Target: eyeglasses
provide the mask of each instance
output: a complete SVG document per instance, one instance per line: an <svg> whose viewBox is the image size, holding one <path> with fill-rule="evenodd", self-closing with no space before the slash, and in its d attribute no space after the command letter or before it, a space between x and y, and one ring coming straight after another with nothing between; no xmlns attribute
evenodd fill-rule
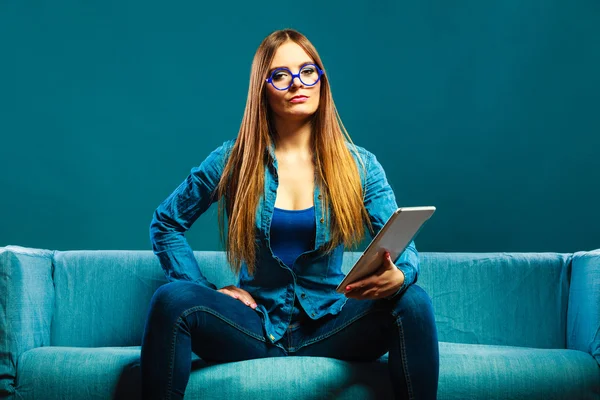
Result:
<svg viewBox="0 0 600 400"><path fill-rule="evenodd" d="M298 74L294 74L287 68L278 68L273 71L270 77L265 80L278 90L286 90L292 86L294 78L298 78L303 85L308 86L314 86L320 79L324 72L315 64L304 64L301 68Z"/></svg>

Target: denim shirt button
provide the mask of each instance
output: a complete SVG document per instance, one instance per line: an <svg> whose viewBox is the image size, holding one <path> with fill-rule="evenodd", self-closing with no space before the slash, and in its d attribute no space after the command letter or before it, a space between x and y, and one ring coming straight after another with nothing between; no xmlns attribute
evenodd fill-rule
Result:
<svg viewBox="0 0 600 400"><path fill-rule="evenodd" d="M324 218L321 218L320 221L322 223L324 223Z"/></svg>
<svg viewBox="0 0 600 400"><path fill-rule="evenodd" d="M304 293L302 293L301 296L302 299L306 298L306 294Z"/></svg>
<svg viewBox="0 0 600 400"><path fill-rule="evenodd" d="M313 317L317 316L315 315L317 314L313 312L311 315Z"/></svg>
<svg viewBox="0 0 600 400"><path fill-rule="evenodd" d="M317 196L319 200L322 199L322 195L320 194Z"/></svg>

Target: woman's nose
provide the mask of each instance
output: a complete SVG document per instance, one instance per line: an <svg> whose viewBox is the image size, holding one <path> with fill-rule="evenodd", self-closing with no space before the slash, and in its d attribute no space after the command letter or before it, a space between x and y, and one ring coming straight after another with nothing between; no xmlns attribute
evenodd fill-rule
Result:
<svg viewBox="0 0 600 400"><path fill-rule="evenodd" d="M302 82L299 77L295 76L296 77L292 77L292 86L297 87L299 87L304 86Z"/></svg>

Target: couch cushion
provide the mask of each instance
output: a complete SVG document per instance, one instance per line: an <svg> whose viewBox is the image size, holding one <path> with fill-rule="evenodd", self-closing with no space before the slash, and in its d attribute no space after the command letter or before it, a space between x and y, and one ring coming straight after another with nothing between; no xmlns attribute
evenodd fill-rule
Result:
<svg viewBox="0 0 600 400"><path fill-rule="evenodd" d="M40 346L46 346L50 344L50 328L54 296L52 277L52 252L48 250L32 249L15 246L0 247L0 397L11 394L13 390L17 359L22 353L32 348Z"/></svg>
<svg viewBox="0 0 600 400"><path fill-rule="evenodd" d="M351 399L373 399L388 398L390 387L387 377L385 358L375 363L350 363L338 360L318 357L267 358L233 363L208 364L193 356L193 370L186 392L190 398L216 399L236 399L255 398L263 400L328 398ZM21 400L42 398L46 400L61 399L140 399L139 347L102 348L45 347L28 351L20 358L16 390Z"/></svg>
<svg viewBox="0 0 600 400"><path fill-rule="evenodd" d="M568 274L571 256L552 253L421 253L421 272L417 281L432 297L440 341L480 344L507 345L547 348L566 348L566 316L569 291ZM56 303L52 328L52 345L76 346L132 346L140 344L149 301L156 288L167 282L156 257L151 251L57 251L54 255L54 278L56 290ZM224 252L207 252L195 252L196 259L209 280L221 287L236 281L227 264ZM348 251L344 255L343 270L347 272L361 253Z"/></svg>
<svg viewBox="0 0 600 400"><path fill-rule="evenodd" d="M82 346L87 347L140 345L148 302L155 290L166 281L158 262L153 253L149 251L68 251L54 253L54 277L56 296L56 301L52 325L51 344L59 346Z"/></svg>
<svg viewBox="0 0 600 400"><path fill-rule="evenodd" d="M500 346L470 345L440 342L440 388L438 396L439 400L478 399L596 399L600 394L600 372L595 361L589 354L574 350L549 350ZM209 365L196 359L186 393L194 394L193 398L220 399L260 398L265 400L296 399L372 399L391 398L386 356L374 363L353 363L318 357L286 357L251 360L240 362ZM21 399L78 399L139 398L139 348L87 348L46 347L31 350L23 354L18 363L17 391Z"/></svg>
<svg viewBox="0 0 600 400"><path fill-rule="evenodd" d="M58 347L51 346L36 348L25 353L20 357L18 365L16 391L19 399L43 399L47 400L58 399L108 399L112 398L122 374L128 365L139 363L140 351L138 347L86 348Z"/></svg>
<svg viewBox="0 0 600 400"><path fill-rule="evenodd" d="M167 281L157 258L151 251L78 251L54 252L54 279L56 290L56 302L52 327L52 345L97 347L108 346L129 346L140 345L149 302L156 289ZM224 252L195 252L196 259L209 280L220 287L235 282L234 275L228 270Z"/></svg>
<svg viewBox="0 0 600 400"><path fill-rule="evenodd" d="M454 400L475 399L539 399L590 400L600 398L600 370L591 355L580 351L560 349L546 349L485 345L474 345L440 342L440 385L444 390L438 399Z"/></svg>
<svg viewBox="0 0 600 400"><path fill-rule="evenodd" d="M463 343L517 346L544 348L566 348L566 321L569 292L568 277L571 255L551 253L421 253L421 271L417 283L431 296L440 341Z"/></svg>

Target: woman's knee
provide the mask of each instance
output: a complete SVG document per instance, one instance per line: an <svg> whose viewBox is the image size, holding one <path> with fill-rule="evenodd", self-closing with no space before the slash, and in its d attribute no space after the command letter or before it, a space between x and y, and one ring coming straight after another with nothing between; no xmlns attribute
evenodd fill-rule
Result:
<svg viewBox="0 0 600 400"><path fill-rule="evenodd" d="M400 316L407 317L411 315L414 316L426 314L426 315L433 316L433 311L432 300L425 290L416 284L411 284L402 295L394 299L395 303L393 309L394 316Z"/></svg>
<svg viewBox="0 0 600 400"><path fill-rule="evenodd" d="M202 291L204 288L192 282L179 281L170 282L159 287L154 293L150 302L150 315L155 315L160 319L176 317L177 318L187 309L191 306L189 303L192 298L198 299L198 291ZM191 296L193 292L195 295Z"/></svg>

